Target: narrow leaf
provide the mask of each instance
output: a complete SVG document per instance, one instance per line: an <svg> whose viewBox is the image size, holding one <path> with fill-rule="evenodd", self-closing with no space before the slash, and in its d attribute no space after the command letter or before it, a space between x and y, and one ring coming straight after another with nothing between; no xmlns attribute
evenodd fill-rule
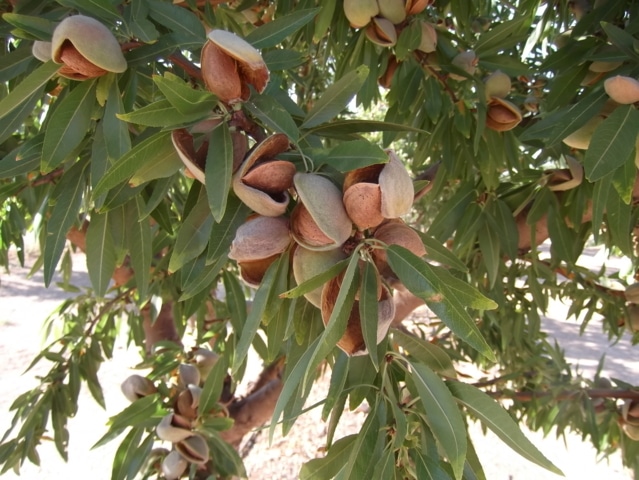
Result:
<svg viewBox="0 0 639 480"><path fill-rule="evenodd" d="M220 356L208 375L203 385L198 408L201 415L205 415L216 406L215 405L220 399L228 369L227 360L225 356Z"/></svg>
<svg viewBox="0 0 639 480"><path fill-rule="evenodd" d="M301 128L311 128L321 124L333 118L344 109L359 90L364 83L369 73L368 67L361 65L354 70L348 73L335 83L327 88L319 99L315 103L304 120Z"/></svg>
<svg viewBox="0 0 639 480"><path fill-rule="evenodd" d="M233 169L233 146L230 131L227 123L224 122L213 130L210 138L205 169L205 179L207 195L209 206L214 218L217 223L221 221L225 213Z"/></svg>
<svg viewBox="0 0 639 480"><path fill-rule="evenodd" d="M523 433L519 426L498 402L485 393L473 386L460 382L447 382L447 386L459 403L465 406L467 410L479 419L488 428L492 431L513 450L528 460L558 475L564 474L538 450Z"/></svg>
<svg viewBox="0 0 639 480"><path fill-rule="evenodd" d="M129 466L130 463L134 458L141 440L144 430L140 428L133 428L121 443L116 452L113 462L112 469L111 480L123 480L127 478Z"/></svg>
<svg viewBox="0 0 639 480"><path fill-rule="evenodd" d="M156 162L167 156L173 156L176 154L170 136L170 132L162 131L150 136L135 146L118 160L106 173L100 180L95 187L93 192L94 198L106 192L124 181L128 180L137 171L149 162Z"/></svg>
<svg viewBox="0 0 639 480"><path fill-rule="evenodd" d="M595 182L622 165L634 151L637 136L639 132L639 112L631 105L616 108L611 115L602 122L593 134L589 147L584 157L584 167L587 180Z"/></svg>
<svg viewBox="0 0 639 480"><path fill-rule="evenodd" d="M266 126L273 131L283 133L287 135L292 142L297 142L299 135L298 127L289 113L275 98L266 94L256 96L250 101L245 104L248 110Z"/></svg>
<svg viewBox="0 0 639 480"><path fill-rule="evenodd" d="M378 146L366 140L356 140L342 143L332 149L326 158L321 162L342 172L346 172L352 170L369 166L375 164L385 163L388 162L388 155Z"/></svg>
<svg viewBox="0 0 639 480"><path fill-rule="evenodd" d="M206 194L201 190L197 201L181 225L176 238L175 243L169 264L169 271L174 272L178 270L188 261L193 259L203 252L209 241L213 220L208 204L203 197Z"/></svg>
<svg viewBox="0 0 639 480"><path fill-rule="evenodd" d="M360 289L359 311L360 315L362 332L365 344L373 365L377 370L379 362L377 349L378 315L378 282L380 281L376 269L371 262L365 262L362 274L362 279Z"/></svg>
<svg viewBox="0 0 639 480"><path fill-rule="evenodd" d="M495 359L492 350L467 312L465 308L490 309L496 308L497 304L484 296L470 285L454 277L447 271L430 265L409 251L399 246L390 246L387 251L389 264L398 277L411 293L423 299L445 324L457 335L490 359Z"/></svg>
<svg viewBox="0 0 639 480"><path fill-rule="evenodd" d="M451 465L456 478L461 478L465 461L467 446L466 429L460 412L452 395L446 385L437 375L424 365L410 362L412 377L426 412L426 421Z"/></svg>
<svg viewBox="0 0 639 480"><path fill-rule="evenodd" d="M280 258L269 266L260 286L257 290L251 308L241 332L238 332L239 338L235 351L235 354L232 365L232 373L234 374L238 372L248 353L248 351L260 325L262 316L267 306L267 301L280 264Z"/></svg>
<svg viewBox="0 0 639 480"><path fill-rule="evenodd" d="M57 105L51 116L45 135L43 147L42 170L47 173L58 166L80 143L86 135L91 123L91 115L95 101L95 81L87 80L76 87Z"/></svg>
<svg viewBox="0 0 639 480"><path fill-rule="evenodd" d="M392 329L392 335L393 341L402 347L403 351L416 360L426 365L437 373L453 378L457 377L457 373L449 355L441 348L423 339L408 334L398 330Z"/></svg>
<svg viewBox="0 0 639 480"><path fill-rule="evenodd" d="M121 120L133 124L154 127L168 127L188 124L205 117L207 113L199 110L189 114L183 114L166 99L163 99L158 101L144 106L131 112L116 115Z"/></svg>
<svg viewBox="0 0 639 480"><path fill-rule="evenodd" d="M85 183L84 174L87 167L87 162L81 162L73 165L61 178L52 195L55 202L46 226L46 236L43 255L44 259L44 280L46 287L50 284L57 264L66 243L66 235L75 221L81 205Z"/></svg>
<svg viewBox="0 0 639 480"><path fill-rule="evenodd" d="M15 88L5 97L0 102L0 119L10 114L25 101L35 94L39 93L47 82L55 75L60 66L51 61L49 61L38 67L27 77L17 84Z"/></svg>
<svg viewBox="0 0 639 480"><path fill-rule="evenodd" d="M278 17L272 21L267 23L252 31L245 39L256 48L259 49L274 47L281 43L285 38L294 33L312 20L319 11L319 8L303 9L282 17Z"/></svg>
<svg viewBox="0 0 639 480"><path fill-rule="evenodd" d="M216 98L209 91L193 89L190 85L180 78L167 71L164 76L157 75L153 77L153 81L173 107L177 109L180 114L185 115L191 115L210 112L216 104Z"/></svg>
<svg viewBox="0 0 639 480"><path fill-rule="evenodd" d="M109 212L102 214L96 212L91 215L91 219L86 237L86 251L87 267L93 288L98 297L104 297L109 285L110 280L116 265L116 254L111 233L112 228L109 224Z"/></svg>

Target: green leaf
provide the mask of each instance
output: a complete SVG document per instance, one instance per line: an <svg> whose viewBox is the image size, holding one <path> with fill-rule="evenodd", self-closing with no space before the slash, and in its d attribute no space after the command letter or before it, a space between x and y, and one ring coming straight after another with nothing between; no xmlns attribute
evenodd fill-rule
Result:
<svg viewBox="0 0 639 480"><path fill-rule="evenodd" d="M226 210L227 201L231 183L231 179L233 171L233 146L230 131L227 123L225 121L211 132L205 168L205 179L207 195L209 206L215 220L218 223L222 220Z"/></svg>
<svg viewBox="0 0 639 480"><path fill-rule="evenodd" d="M263 55L263 57L268 69L272 72L292 69L301 65L306 61L306 57L301 53L293 50L285 49L273 49L275 50L270 50Z"/></svg>
<svg viewBox="0 0 639 480"><path fill-rule="evenodd" d="M8 139L23 127L24 122L32 115L35 108L40 100L40 93L37 92L14 110L10 116L0 119L0 143Z"/></svg>
<svg viewBox="0 0 639 480"><path fill-rule="evenodd" d="M46 224L46 233L43 256L44 260L44 283L48 287L54 274L56 266L66 243L66 234L76 220L82 201L85 184L85 172L88 162L80 162L75 164L64 174L51 195L55 202L49 218Z"/></svg>
<svg viewBox="0 0 639 480"><path fill-rule="evenodd" d="M204 189L200 191L198 199L178 230L177 235L169 263L169 271L174 272L178 270L190 260L194 259L204 251L209 241L210 236L213 223L213 219L208 204L204 199L205 194Z"/></svg>
<svg viewBox="0 0 639 480"><path fill-rule="evenodd" d="M91 124L91 115L95 101L95 81L89 80L82 82L63 98L53 111L46 129L43 147L43 154L41 166L42 172L49 172L61 164L76 148L85 137Z"/></svg>
<svg viewBox="0 0 639 480"><path fill-rule="evenodd" d="M108 23L115 24L121 20L121 18L110 0L57 0L57 3L70 8L78 10L83 13L103 20Z"/></svg>
<svg viewBox="0 0 639 480"><path fill-rule="evenodd" d="M331 266L330 268L306 281L294 288L280 294L280 297L285 298L297 298L320 287L343 271L349 263L351 259L345 259Z"/></svg>
<svg viewBox="0 0 639 480"><path fill-rule="evenodd" d="M456 479L461 478L465 461L467 446L466 429L462 417L453 397L446 385L434 372L424 365L417 363L409 362L413 379L426 413L426 420L437 441L451 465Z"/></svg>
<svg viewBox="0 0 639 480"><path fill-rule="evenodd" d="M627 31L607 22L601 22L601 25L609 40L631 59L635 62L639 60L639 55L635 48L636 42L635 38Z"/></svg>
<svg viewBox="0 0 639 480"><path fill-rule="evenodd" d="M274 47L281 43L285 38L294 33L311 21L320 10L318 7L311 9L303 9L282 17L279 17L259 27L246 36L245 40L252 44L255 48L260 49Z"/></svg>
<svg viewBox="0 0 639 480"><path fill-rule="evenodd" d="M468 343L489 359L495 359L494 354L476 325L467 312L465 308L488 309L493 309L497 307L496 303L484 296L472 286L454 277L446 270L430 265L403 247L392 245L387 250L388 262L393 271L411 293L424 300L428 305L438 316L455 334Z"/></svg>
<svg viewBox="0 0 639 480"><path fill-rule="evenodd" d="M378 282L380 281L375 266L370 262L365 262L362 274L362 279L360 289L359 311L361 321L362 335L372 363L377 370L379 362L377 350L378 314Z"/></svg>
<svg viewBox="0 0 639 480"><path fill-rule="evenodd" d="M449 239L453 232L457 229L458 223L477 195L472 184L464 183L455 194L438 209L438 212L429 229L428 234L435 239L442 243Z"/></svg>
<svg viewBox="0 0 639 480"><path fill-rule="evenodd" d="M347 462L340 474L344 479L359 478L361 479L366 478L366 471L374 461L375 448L380 432L381 427L377 410L378 406L375 403L370 410L364 423L361 428L351 451Z"/></svg>
<svg viewBox="0 0 639 480"><path fill-rule="evenodd" d="M128 476L130 462L134 460L143 434L144 430L140 428L133 428L121 443L116 452L113 462L112 469L111 480L125 480Z"/></svg>
<svg viewBox="0 0 639 480"><path fill-rule="evenodd" d="M328 320L324 331L320 337L318 345L313 354L308 364L303 384L304 386L308 385L309 379L319 365L335 347L345 332L352 308L359 283L357 279L359 271L359 256L356 251L351 256L343 278L340 287L333 309Z"/></svg>
<svg viewBox="0 0 639 480"><path fill-rule="evenodd" d="M193 297L208 287L210 287L222 268L227 264L229 258L225 255L221 255L213 264L206 264L206 268L203 269L197 277L183 286L184 290L179 298L179 301L185 301Z"/></svg>
<svg viewBox="0 0 639 480"><path fill-rule="evenodd" d="M205 117L209 113L202 111L184 115L172 105L168 99L163 99L158 101L144 106L132 112L120 114L116 117L126 122L138 125L154 127L170 127L192 123Z"/></svg>
<svg viewBox="0 0 639 480"><path fill-rule="evenodd" d="M530 26L531 22L531 16L521 15L512 20L500 23L490 28L490 30L482 34L474 46L474 50L480 58L489 53L495 53L500 50L504 50L519 43L525 36Z"/></svg>
<svg viewBox="0 0 639 480"><path fill-rule="evenodd" d="M108 431L91 449L104 445L118 436L125 429L129 427L146 426L152 426L157 424L162 416L166 413L162 408L159 394L149 395L137 400L109 420L110 426Z"/></svg>
<svg viewBox="0 0 639 480"><path fill-rule="evenodd" d="M127 227L126 234L127 245L130 253L131 265L134 273L139 299L146 299L150 275L153 252L152 251L152 235L150 222L148 217L141 218L143 209L143 204L140 197L136 196L133 201L127 203L126 216Z"/></svg>
<svg viewBox="0 0 639 480"><path fill-rule="evenodd" d="M98 297L104 297L109 285L110 280L116 265L116 257L111 230L109 223L109 212L102 214L95 212L91 216L91 220L87 231L86 240L86 251L87 267L93 288Z"/></svg>
<svg viewBox="0 0 639 480"><path fill-rule="evenodd" d="M207 436L209 441L209 445L211 449L211 456L216 460L216 470L223 475L241 478L248 478L243 464L242 459L239 455L237 450L220 438L219 434L213 433L209 433Z"/></svg>
<svg viewBox="0 0 639 480"><path fill-rule="evenodd" d="M292 117L280 103L276 99L271 96L266 94L254 95L250 102L245 103L246 108L268 128L276 132L280 132L286 134L292 142L297 142L299 135L298 127Z"/></svg>
<svg viewBox="0 0 639 480"><path fill-rule="evenodd" d="M45 18L19 14L11 13L3 13L2 18L10 24L27 33L34 38L43 41L50 41L53 31L55 27L55 23Z"/></svg>
<svg viewBox="0 0 639 480"><path fill-rule="evenodd" d="M564 217L560 211L560 206L552 204L548 212L547 222L548 230L551 241L551 251L554 256L570 264L575 264L581 251L579 243L577 241L577 233L567 225Z"/></svg>
<svg viewBox="0 0 639 480"><path fill-rule="evenodd" d="M227 358L224 356L220 356L208 375L203 385L198 407L200 415L206 415L210 410L214 408L216 404L220 399L224 385L224 381L227 375L228 366L227 365Z"/></svg>
<svg viewBox="0 0 639 480"><path fill-rule="evenodd" d="M393 341L402 347L403 351L416 360L426 365L436 372L451 378L456 378L457 374L450 357L443 349L426 340L410 335L399 330L393 329L392 334Z"/></svg>
<svg viewBox="0 0 639 480"><path fill-rule="evenodd" d="M207 255L207 264L216 262L220 256L227 254L238 227L245 222L251 210L234 195L229 195L224 215L221 221L212 226Z"/></svg>
<svg viewBox="0 0 639 480"><path fill-rule="evenodd" d="M435 239L424 233L417 231L426 249L426 256L427 258L448 266L461 272L467 272L468 268L461 260L447 248Z"/></svg>
<svg viewBox="0 0 639 480"><path fill-rule="evenodd" d="M299 474L300 480L330 480L334 478L344 466L348 459L357 441L358 435L352 434L344 437L340 439L331 446L325 457L313 459L305 463L302 467Z"/></svg>
<svg viewBox="0 0 639 480"><path fill-rule="evenodd" d="M146 0L150 8L149 9L150 16L159 23L167 27L173 31L185 37L190 41L201 44L205 43L206 33L203 24L197 16L188 9L162 1L152 0Z"/></svg>
<svg viewBox="0 0 639 480"><path fill-rule="evenodd" d="M0 162L0 179L5 178L10 178L30 172L39 169L44 134L42 133L27 140L6 155Z"/></svg>
<svg viewBox="0 0 639 480"><path fill-rule="evenodd" d="M267 301L279 267L281 258L269 265L261 284L255 294L250 312L249 312L242 330L239 334L239 338L236 347L232 365L232 374L236 374L244 361L259 327L264 312L267 306Z"/></svg>
<svg viewBox="0 0 639 480"><path fill-rule="evenodd" d="M170 132L162 131L150 136L136 145L112 165L94 188L93 194L95 198L129 179L138 171L149 163L161 162L166 157L172 157L176 155L171 139Z"/></svg>
<svg viewBox="0 0 639 480"><path fill-rule="evenodd" d="M608 99L608 97L605 91L600 91L584 98L574 105L570 106L562 117L560 122L555 121L551 133L547 141L547 145L553 145L561 141L569 135L586 124L591 119L601 111L601 109ZM540 123L544 123L543 119Z"/></svg>
<svg viewBox="0 0 639 480"><path fill-rule="evenodd" d="M24 73L27 69L34 58L30 47L29 47L23 45L18 48L0 57L0 82L4 83Z"/></svg>
<svg viewBox="0 0 639 480"><path fill-rule="evenodd" d="M619 107L597 127L593 135L588 149L584 157L584 167L587 180L595 182L622 165L634 152L636 139L639 134L639 112L631 105Z"/></svg>
<svg viewBox="0 0 639 480"><path fill-rule="evenodd" d="M184 165L175 149L171 151L167 149L162 156L159 156L155 162L146 162L133 174L128 183L130 187L136 187L156 179L171 177L181 169Z"/></svg>
<svg viewBox="0 0 639 480"><path fill-rule="evenodd" d="M362 65L347 74L325 90L320 98L316 101L311 109L306 116L301 128L311 128L328 121L332 119L344 109L363 85L369 73L368 66Z"/></svg>
<svg viewBox="0 0 639 480"><path fill-rule="evenodd" d="M629 258L633 256L632 237L631 232L633 225L632 207L623 201L616 191L612 190L609 194L606 204L606 224L610 230L610 234L615 245Z"/></svg>
<svg viewBox="0 0 639 480"><path fill-rule="evenodd" d="M345 172L375 164L385 163L388 162L388 155L378 146L366 140L357 140L355 141L345 142L338 145L332 149L326 158L323 158L321 163L328 165L342 172Z"/></svg>
<svg viewBox="0 0 639 480"><path fill-rule="evenodd" d="M44 86L57 72L60 66L50 61L40 66L30 73L26 78L19 82L11 92L0 101L0 120L10 114L13 114L14 110L34 95L40 95Z"/></svg>
<svg viewBox="0 0 639 480"><path fill-rule="evenodd" d="M127 124L119 119L117 115L124 112L123 103L117 81L113 80L109 86L106 104L104 111L102 124L107 154L110 159L117 159L127 153L131 148L131 141Z"/></svg>
<svg viewBox="0 0 639 480"><path fill-rule="evenodd" d="M173 107L177 109L180 114L185 116L190 115L210 113L216 104L216 98L210 92L203 90L196 90L179 77L169 72L165 72L164 76L157 75L153 77L153 81Z"/></svg>
<svg viewBox="0 0 639 480"><path fill-rule="evenodd" d="M397 123L369 120L337 120L332 122L323 124L310 128L306 131L306 135L313 134L327 136L350 134L365 133L383 131L408 132L427 134L427 131L413 127Z"/></svg>
<svg viewBox="0 0 639 480"><path fill-rule="evenodd" d="M493 288L498 277L499 269L501 264L500 249L500 239L496 230L490 226L488 222L484 222L480 228L478 234L478 238L483 261L487 271L490 289Z"/></svg>
<svg viewBox="0 0 639 480"><path fill-rule="evenodd" d="M553 110L558 107L572 102L572 100L588 72L588 66L586 61L580 65L575 65L563 72L559 74L554 78L549 92L546 98L546 109Z"/></svg>
<svg viewBox="0 0 639 480"><path fill-rule="evenodd" d="M516 452L528 460L558 475L564 474L554 465L531 443L521 430L519 426L496 400L475 387L464 383L451 381L446 384L458 402L481 421L483 425L492 431L505 443Z"/></svg>

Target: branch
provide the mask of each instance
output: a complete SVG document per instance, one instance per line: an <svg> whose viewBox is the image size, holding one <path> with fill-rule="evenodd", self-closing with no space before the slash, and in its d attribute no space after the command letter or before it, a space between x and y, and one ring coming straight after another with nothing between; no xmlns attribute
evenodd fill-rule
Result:
<svg viewBox="0 0 639 480"><path fill-rule="evenodd" d="M485 392L489 395L497 399L511 399L524 402L531 401L542 398L554 397L555 400L560 401L572 400L584 393L591 398L605 398L624 399L639 400L639 391L627 389L578 389L580 390L564 391L554 394L548 391L512 392L505 391Z"/></svg>
<svg viewBox="0 0 639 480"><path fill-rule="evenodd" d="M264 424L271 418L283 386L281 375L284 364L284 357L264 369L249 395L230 404L228 408L231 417L235 421L233 427L220 433L223 439L237 449L245 435L252 430Z"/></svg>

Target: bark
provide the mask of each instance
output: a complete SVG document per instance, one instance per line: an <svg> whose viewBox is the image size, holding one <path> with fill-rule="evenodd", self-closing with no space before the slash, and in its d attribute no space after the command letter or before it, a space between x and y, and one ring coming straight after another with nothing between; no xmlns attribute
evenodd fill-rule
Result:
<svg viewBox="0 0 639 480"><path fill-rule="evenodd" d="M283 383L281 377L284 361L281 359L265 369L260 375L251 392L246 397L233 401L228 407L230 416L235 422L231 429L221 432L221 437L236 449L238 449L243 437L252 430L266 423L272 416L277 401L282 390Z"/></svg>
<svg viewBox="0 0 639 480"><path fill-rule="evenodd" d="M174 320L172 309L172 302L168 302L163 304L157 318L153 320L151 314L150 305L145 306L141 311L142 323L145 335L145 347L146 353L150 355L153 351L154 347L158 342L168 340L181 345L181 339L177 331Z"/></svg>

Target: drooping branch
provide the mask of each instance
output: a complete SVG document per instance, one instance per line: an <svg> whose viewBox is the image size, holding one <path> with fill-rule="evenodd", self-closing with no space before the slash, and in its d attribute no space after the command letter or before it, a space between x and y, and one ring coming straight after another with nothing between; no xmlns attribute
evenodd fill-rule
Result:
<svg viewBox="0 0 639 480"><path fill-rule="evenodd" d="M578 389L576 390L566 390L558 393L554 393L549 391L526 391L512 392L500 390L486 393L497 399L510 399L525 402L532 401L538 399L552 397L558 401L574 400L577 397L584 394L591 398L629 399L634 400L639 400L639 391L627 389Z"/></svg>

